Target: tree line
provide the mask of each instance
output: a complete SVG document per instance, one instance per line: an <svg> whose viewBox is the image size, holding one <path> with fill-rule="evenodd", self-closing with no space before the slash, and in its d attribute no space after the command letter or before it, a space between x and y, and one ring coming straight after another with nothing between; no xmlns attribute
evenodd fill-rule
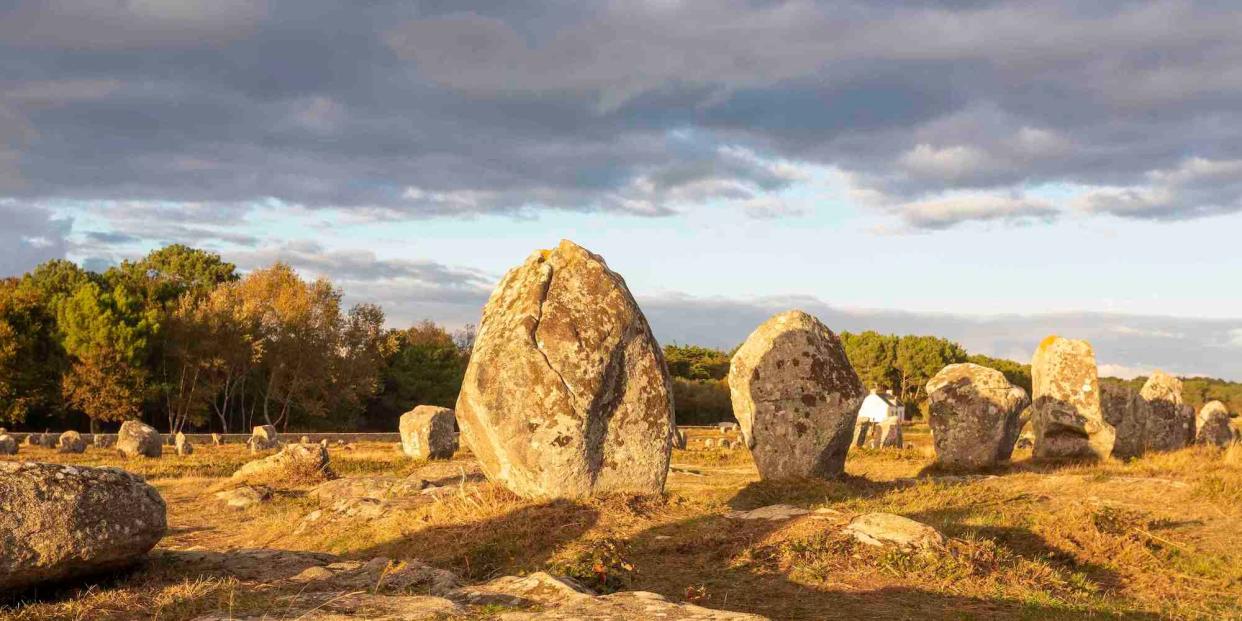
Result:
<svg viewBox="0 0 1242 621"><path fill-rule="evenodd" d="M959 344L940 337L917 335L889 335L871 331L858 333L843 332L839 334L848 359L865 387L891 392L905 405L909 416L921 416L926 406L925 385L934 375L949 364L970 362L1000 371L1010 382L1032 394L1031 365L1010 360L969 353ZM727 380L730 358L737 348L729 351L686 345L665 345L664 353L672 378L678 422L682 424L710 424L721 421L733 420ZM1197 410L1207 401L1220 400L1233 412L1242 412L1242 383L1212 378L1192 377L1183 379L1183 399ZM1126 380L1105 377L1101 381L1128 384L1137 391L1147 379L1142 377Z"/></svg>
<svg viewBox="0 0 1242 621"><path fill-rule="evenodd" d="M283 262L243 274L215 253L174 244L97 274L64 260L52 260L19 277L0 280L0 424L31 429L98 429L125 419L141 419L163 430L247 431L256 424L273 424L282 429L392 431L400 415L419 403L454 407L475 337L472 325L453 333L427 320L405 329L386 329L384 310L370 303L343 309L341 291L326 279L305 280ZM847 355L865 387L891 391L916 416L924 409L926 382L947 364L971 361L1000 371L1013 383L1031 392L1030 365L968 353L961 345L940 337L869 332L839 334ZM663 348L672 381L677 420L685 426L733 420L727 378L732 351L674 343ZM1196 408L1215 398L1235 412L1242 411L1242 384L1204 377L1184 379L1185 400ZM1145 378L1127 381L1138 389Z"/></svg>
<svg viewBox="0 0 1242 621"><path fill-rule="evenodd" d="M341 291L326 279L305 280L283 262L244 275L216 254L176 244L96 274L65 260L48 261L20 277L0 280L0 422L35 429L91 428L127 419L140 419L171 432L185 430L244 431L257 424L272 424L284 429L393 429L400 414L416 403L453 405L474 336L471 328L452 334L428 321L404 330L386 329L383 309L368 303L343 309Z"/></svg>

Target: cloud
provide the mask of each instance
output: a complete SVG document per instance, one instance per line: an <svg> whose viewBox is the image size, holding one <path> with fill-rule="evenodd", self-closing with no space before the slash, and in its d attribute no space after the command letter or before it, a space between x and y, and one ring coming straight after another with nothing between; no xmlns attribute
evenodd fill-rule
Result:
<svg viewBox="0 0 1242 621"><path fill-rule="evenodd" d="M11 201L0 200L0 247L4 249L0 254L0 277L16 276L47 260L64 257L69 245L66 239L72 225L71 220L55 217L47 210L39 207L21 204Z"/></svg>
<svg viewBox="0 0 1242 621"><path fill-rule="evenodd" d="M362 211L395 218L518 216L561 210L660 217L703 205L723 205L762 217L785 217L799 210L781 207L780 194L804 182L786 173L808 167L840 169L880 210L915 228L940 229L976 219L1005 225L1050 219L1047 209L1022 190L1051 183L1085 189L1075 213L1155 219L1191 218L1242 211L1235 168L1242 153L1242 13L1226 3L1102 3L1078 0L913 3L895 0L660 2L509 3L376 1L360 7L323 0L113 1L100 0L16 1L0 9L0 50L6 68L0 92L0 196L43 207L65 201L211 205L277 204ZM990 196L952 206L943 201L955 196Z"/></svg>
<svg viewBox="0 0 1242 621"><path fill-rule="evenodd" d="M754 328L776 312L797 308L817 316L836 332L874 330L882 333L936 335L956 341L972 352L1028 363L1039 341L1050 334L1086 339L1094 345L1098 362L1107 373L1146 374L1156 367L1171 372L1242 380L1242 360L1236 354L1242 330L1236 321L1093 313L978 316L838 308L809 295L742 300L724 297L711 298L672 294L653 296L639 296L639 301L659 341L697 344L729 349L741 343Z"/></svg>
<svg viewBox="0 0 1242 621"><path fill-rule="evenodd" d="M945 229L969 221L999 221L1010 223L1049 221L1058 217L1059 210L1047 202L1020 197L972 194L908 202L897 205L894 209L906 224L916 229Z"/></svg>
<svg viewBox="0 0 1242 621"><path fill-rule="evenodd" d="M1191 158L1170 169L1151 170L1146 173L1146 183L1137 185L1094 189L1084 194L1078 201L1079 209L1089 212L1101 212L1128 218L1160 220L1179 220L1242 210L1242 159L1228 160L1213 160L1202 158Z"/></svg>

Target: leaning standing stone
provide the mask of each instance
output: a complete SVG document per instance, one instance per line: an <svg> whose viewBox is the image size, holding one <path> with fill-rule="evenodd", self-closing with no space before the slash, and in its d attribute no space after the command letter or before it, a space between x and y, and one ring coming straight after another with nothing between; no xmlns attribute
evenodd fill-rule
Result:
<svg viewBox="0 0 1242 621"><path fill-rule="evenodd" d="M735 354L730 365L729 382L733 411L762 478L768 479L806 476L833 477L842 473L864 391L838 337L817 319L801 311L789 311L774 316L759 326Z"/></svg>
<svg viewBox="0 0 1242 621"><path fill-rule="evenodd" d="M555 250L537 252L505 275L486 304L455 412L464 438L488 477L524 497L580 497L613 492L660 493L667 475L674 426L670 382L662 352L623 279L608 268L603 259L568 241L563 241Z"/></svg>
<svg viewBox="0 0 1242 621"><path fill-rule="evenodd" d="M61 434L57 442L58 453L84 453L86 449L86 443L78 432L70 430Z"/></svg>
<svg viewBox="0 0 1242 621"><path fill-rule="evenodd" d="M0 462L0 510L0 579L0 593L13 592L42 583L67 579L113 570L133 563L145 555L164 535L166 527L166 507L158 492L138 477L116 468L96 468L27 462Z"/></svg>
<svg viewBox="0 0 1242 621"><path fill-rule="evenodd" d="M116 447L126 457L144 456L149 457L160 457L163 451L161 435L153 428L136 420L126 420L122 425L118 432Z"/></svg>
<svg viewBox="0 0 1242 621"><path fill-rule="evenodd" d="M930 404L929 421L938 462L950 465L972 467L986 467L1010 459L1020 428L1019 416L1031 401L1024 390L1011 384L1001 372L972 363L948 365L928 382L926 389Z"/></svg>
<svg viewBox="0 0 1242 621"><path fill-rule="evenodd" d="M1170 451L1183 448L1193 443L1195 435L1195 413L1192 407L1184 403L1182 396L1182 382L1178 379L1158 370L1152 373L1140 392L1140 397L1144 403L1145 415L1144 446L1146 451Z"/></svg>
<svg viewBox="0 0 1242 621"><path fill-rule="evenodd" d="M1105 458L1111 454L1115 439L1115 429L1104 421L1100 404L1100 391L1093 349L1086 341L1050 336L1041 342L1032 359L1033 401L1033 415L1032 422L1035 433L1034 456L1039 457L1088 457Z"/></svg>
<svg viewBox="0 0 1242 621"><path fill-rule="evenodd" d="M1197 425L1196 443L1224 447L1233 442L1234 434L1229 423L1229 413L1227 408L1221 401L1213 400L1202 407L1197 417Z"/></svg>
<svg viewBox="0 0 1242 621"><path fill-rule="evenodd" d="M417 459L450 459L459 447L454 430L455 418L453 410L441 407L421 405L400 416L399 429L403 451L407 456Z"/></svg>

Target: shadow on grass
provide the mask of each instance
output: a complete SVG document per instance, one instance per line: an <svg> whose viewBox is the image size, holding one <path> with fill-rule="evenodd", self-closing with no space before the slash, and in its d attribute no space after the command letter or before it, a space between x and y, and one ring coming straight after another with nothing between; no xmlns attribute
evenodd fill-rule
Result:
<svg viewBox="0 0 1242 621"><path fill-rule="evenodd" d="M422 529L349 555L358 558L387 557L396 559L414 558L451 571L469 581L483 581L499 576L539 570L557 550L581 537L595 525L599 518L599 511L591 506L567 500L555 500L536 505L523 507L497 517L466 523Z"/></svg>
<svg viewBox="0 0 1242 621"><path fill-rule="evenodd" d="M1004 597L991 598L951 594L952 585L939 592L913 586L893 586L894 565L880 553L856 549L834 537L840 525L818 520L789 521L735 520L713 514L659 526L637 534L625 542L627 557L636 567L625 589L655 591L674 601L692 600L705 607L758 614L774 619L1085 619L1118 618L1114 615L1035 598L1022 600ZM884 484L849 479L838 481L759 482L744 488L728 504L743 509L778 503L804 505L877 495L892 487ZM769 538L785 527L807 529L801 532L846 564L855 563L848 583L834 571L799 581L775 559L780 545ZM1027 559L1053 559L1075 567L1109 589L1120 579L1105 568L1075 564L1072 558L1027 529L972 529L980 537L994 540L998 546ZM868 580L857 552L874 557L875 589L862 590L857 583ZM951 568L957 559L911 559L911 564L927 563L922 572L934 574L941 563ZM935 516L915 516L937 524L969 513L965 508L959 514L944 512ZM1158 615L1141 612L1126 612L1126 619L1159 619ZM963 532L967 527L945 527L949 534Z"/></svg>

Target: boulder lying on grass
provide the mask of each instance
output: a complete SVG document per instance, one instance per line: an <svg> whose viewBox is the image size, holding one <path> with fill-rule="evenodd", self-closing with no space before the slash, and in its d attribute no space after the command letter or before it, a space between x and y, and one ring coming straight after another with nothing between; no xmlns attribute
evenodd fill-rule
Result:
<svg viewBox="0 0 1242 621"><path fill-rule="evenodd" d="M163 537L167 525L165 504L157 491L137 476L116 468L96 468L27 462L0 462L0 552L0 593L13 592L43 583L85 576L122 567L138 561Z"/></svg>
<svg viewBox="0 0 1242 621"><path fill-rule="evenodd" d="M289 444L284 446L280 452L242 465L232 476L233 480L244 481L282 483L307 483L328 480L337 477L330 467L329 454L325 446L317 444Z"/></svg>
<svg viewBox="0 0 1242 621"><path fill-rule="evenodd" d="M63 433L59 436L56 446L59 453L84 453L86 449L86 442L78 432L70 430Z"/></svg>
<svg viewBox="0 0 1242 621"><path fill-rule="evenodd" d="M15 455L18 451L18 445L14 437L7 434L0 433L0 455Z"/></svg>
<svg viewBox="0 0 1242 621"><path fill-rule="evenodd" d="M118 432L116 445L118 450L126 457L162 457L163 445L161 434L152 427L135 420L129 420L122 423Z"/></svg>
<svg viewBox="0 0 1242 621"><path fill-rule="evenodd" d="M254 426L250 439L247 441L252 451L259 451L277 448L279 445L278 433L273 425Z"/></svg>

